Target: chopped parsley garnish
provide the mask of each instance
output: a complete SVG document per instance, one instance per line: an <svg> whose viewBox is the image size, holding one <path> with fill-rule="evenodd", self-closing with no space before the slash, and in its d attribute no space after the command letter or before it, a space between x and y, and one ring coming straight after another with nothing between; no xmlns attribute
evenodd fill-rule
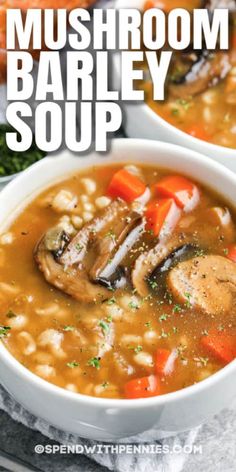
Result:
<svg viewBox="0 0 236 472"><path fill-rule="evenodd" d="M229 249L227 248L226 247L223 251L225 255L228 255L229 253Z"/></svg>
<svg viewBox="0 0 236 472"><path fill-rule="evenodd" d="M134 352L137 354L142 351L143 347L140 345L138 345L138 346L134 348Z"/></svg>
<svg viewBox="0 0 236 472"><path fill-rule="evenodd" d="M11 329L11 327L7 326L1 326L0 329L0 338L6 337L9 333L9 332Z"/></svg>
<svg viewBox="0 0 236 472"><path fill-rule="evenodd" d="M116 298L114 297L111 298L107 300L107 305L110 305L108 306L115 304L116 302Z"/></svg>
<svg viewBox="0 0 236 472"><path fill-rule="evenodd" d="M195 252L195 256L198 257L202 257L206 254L205 253L204 249L197 249Z"/></svg>
<svg viewBox="0 0 236 472"><path fill-rule="evenodd" d="M100 320L98 324L99 328L100 326L104 335L105 335L109 332L110 328L109 322L108 324L106 321L102 320Z"/></svg>
<svg viewBox="0 0 236 472"><path fill-rule="evenodd" d="M92 358L88 361L88 365L97 369L100 369L100 358L98 357L93 357L95 358Z"/></svg>
<svg viewBox="0 0 236 472"><path fill-rule="evenodd" d="M9 149L6 143L6 133L11 132L15 132L16 130L10 126L6 124L0 124L0 176L6 176L15 174L26 169L31 165L45 157L46 153L42 151L36 146L34 141L32 145L27 151L23 152L15 152Z"/></svg>
<svg viewBox="0 0 236 472"><path fill-rule="evenodd" d="M162 314L159 318L159 320L160 322L165 321L167 320L168 316L167 314Z"/></svg>
<svg viewBox="0 0 236 472"><path fill-rule="evenodd" d="M157 282L153 280L150 280L149 283L150 286L153 290L157 288L158 286Z"/></svg>
<svg viewBox="0 0 236 472"><path fill-rule="evenodd" d="M73 326L67 325L69 326L64 326L63 331L68 332L74 331L75 327Z"/></svg>
<svg viewBox="0 0 236 472"><path fill-rule="evenodd" d="M151 321L149 321L145 323L145 325L147 328L151 328Z"/></svg>
<svg viewBox="0 0 236 472"><path fill-rule="evenodd" d="M175 304L177 305L174 305L172 312L173 310L173 313L178 313L182 312L182 308L179 304Z"/></svg>
<svg viewBox="0 0 236 472"><path fill-rule="evenodd" d="M78 244L75 245L76 250L79 252L83 249L83 245L82 245L78 243Z"/></svg>
<svg viewBox="0 0 236 472"><path fill-rule="evenodd" d="M102 383L102 386L104 389L108 387L109 386L109 382L106 381Z"/></svg>
<svg viewBox="0 0 236 472"><path fill-rule="evenodd" d="M178 108L175 108L171 109L171 112L173 116L178 116L179 114L179 109Z"/></svg>
<svg viewBox="0 0 236 472"><path fill-rule="evenodd" d="M191 294L187 292L184 294L184 295L186 299L186 300L185 304L186 308L190 308L192 307L191 300Z"/></svg>
<svg viewBox="0 0 236 472"><path fill-rule="evenodd" d="M130 303L129 301L128 307L132 309L138 310L140 307L140 306L137 302L133 301L131 301Z"/></svg>
<svg viewBox="0 0 236 472"><path fill-rule="evenodd" d="M69 361L66 365L68 366L66 367L73 368L71 369L78 367L80 364L78 362L74 361L70 362Z"/></svg>

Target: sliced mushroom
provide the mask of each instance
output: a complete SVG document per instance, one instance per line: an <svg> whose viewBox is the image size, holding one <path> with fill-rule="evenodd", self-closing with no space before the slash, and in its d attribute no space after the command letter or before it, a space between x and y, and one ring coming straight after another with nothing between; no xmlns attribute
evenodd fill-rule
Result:
<svg viewBox="0 0 236 472"><path fill-rule="evenodd" d="M106 237L99 237L97 245L97 252L98 256L90 272L90 276L92 280L109 285L109 281L113 274L119 269L119 265L124 258L140 237L144 230L144 222L140 214L132 211L126 218L117 223L114 234L110 235L106 235ZM122 271L119 272L122 276Z"/></svg>
<svg viewBox="0 0 236 472"><path fill-rule="evenodd" d="M39 243L35 251L35 259L47 282L76 299L80 301L89 302L109 296L109 292L103 287L92 284L89 280L87 272L82 263L81 263L76 266L64 266L56 260L52 252L47 249L46 244L46 237L44 236Z"/></svg>
<svg viewBox="0 0 236 472"><path fill-rule="evenodd" d="M192 97L203 92L208 88L217 84L220 80L224 79L232 68L232 59L230 53L221 51L213 53L205 50L198 54L192 53L192 64L185 74L174 79L169 86L169 92L171 97L183 99L191 96Z"/></svg>
<svg viewBox="0 0 236 472"><path fill-rule="evenodd" d="M193 232L190 225L183 229L181 225L181 221L185 221L185 216L183 217L173 235L163 241L158 241L156 245L151 249L141 254L136 260L131 276L133 285L137 292L141 296L147 296L149 290L148 281L155 270L169 257L183 246L190 245L197 250L198 248L203 249L210 246L214 247L221 239L222 243L222 250L226 242L231 243L235 234L230 213L227 208L216 207L207 209L203 217L194 222L195 227L195 231ZM209 220L211 224L209 227Z"/></svg>
<svg viewBox="0 0 236 472"><path fill-rule="evenodd" d="M184 240L173 237L169 241L165 242L158 242L155 247L150 250L143 253L136 259L135 265L131 276L133 285L137 292L140 296L144 297L148 295L149 289L147 281L149 277L160 263L168 257L168 255L176 249L184 244Z"/></svg>
<svg viewBox="0 0 236 472"><path fill-rule="evenodd" d="M35 249L35 259L46 280L59 289L72 296L79 301L89 302L94 301L100 298L106 298L110 296L108 289L98 284L104 282L104 278L109 276L104 271L109 267L109 270L120 271L118 265L125 256L128 251L140 236L144 228L144 224L139 213L130 212L126 204L120 200L116 200L100 213L100 215L84 226L72 239L59 227L49 230L43 237ZM111 225L115 228L117 238L110 237L106 237L108 235L113 236L113 232L110 231ZM108 262L113 257L113 262L110 268ZM100 251L97 250L97 239L100 244ZM120 280L120 274L116 275ZM109 287L109 283L105 284Z"/></svg>
<svg viewBox="0 0 236 472"><path fill-rule="evenodd" d="M60 259L60 263L66 266L70 266L74 264L78 263L82 261L88 248L89 242L95 238L97 234L106 228L108 228L111 223L125 216L127 213L128 208L125 202L121 200L115 200L101 212L99 216L96 217L82 228L70 242L63 253Z"/></svg>
<svg viewBox="0 0 236 472"><path fill-rule="evenodd" d="M186 302L187 296L189 302L196 308L208 314L217 315L227 312L231 309L233 301L233 295L236 291L236 264L224 257L216 255L209 255L202 257L198 257L178 264L175 268L171 270L167 278L167 284L169 289L177 300L182 303Z"/></svg>
<svg viewBox="0 0 236 472"><path fill-rule="evenodd" d="M166 290L166 278L169 271L180 262L193 257L196 253L197 247L192 244L185 244L178 247L167 256L154 270L150 275L147 281L150 286L155 293L160 293Z"/></svg>

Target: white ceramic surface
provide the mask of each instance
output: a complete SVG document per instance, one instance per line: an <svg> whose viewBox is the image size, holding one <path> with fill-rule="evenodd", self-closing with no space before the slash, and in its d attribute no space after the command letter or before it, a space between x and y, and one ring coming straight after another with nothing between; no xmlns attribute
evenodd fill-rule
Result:
<svg viewBox="0 0 236 472"><path fill-rule="evenodd" d="M111 440L136 434L155 427L162 431L170 433L185 430L204 422L212 415L228 405L236 394L236 361L202 382L180 391L148 399L131 400L99 399L69 392L53 385L36 376L19 363L0 342L0 381L9 392L28 410L57 427L85 437L101 440ZM82 168L113 162L124 162L128 160L134 162L148 163L182 172L210 186L236 205L236 176L227 169L211 160L192 151L169 144L152 141L119 139L113 142L110 154L103 156L94 153L86 157L75 157L65 151L56 158L46 158L31 167L9 184L0 194L1 229L5 229L16 215L35 195L58 179L64 178L69 174Z"/></svg>
<svg viewBox="0 0 236 472"><path fill-rule="evenodd" d="M232 170L236 172L236 149L231 149L224 147L215 145L195 138L173 126L155 113L149 106L142 102L120 102L124 112L124 126L127 135L132 138L144 138L148 139L159 140L176 144L198 151L223 164ZM118 52L113 54L113 63L114 67L113 78L114 87L119 90L120 86L120 53ZM133 8L142 9L144 4L144 0L115 0L115 8Z"/></svg>

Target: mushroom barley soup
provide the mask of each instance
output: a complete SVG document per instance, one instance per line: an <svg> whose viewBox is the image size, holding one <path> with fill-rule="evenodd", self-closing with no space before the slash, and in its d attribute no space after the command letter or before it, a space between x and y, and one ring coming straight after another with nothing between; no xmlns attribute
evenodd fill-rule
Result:
<svg viewBox="0 0 236 472"><path fill-rule="evenodd" d="M0 289L1 297L0 320L1 326L0 333L3 343L22 364L40 377L70 391L100 397L132 399L155 396L183 388L208 377L236 357L236 262L235 213L220 197L185 177L151 167L124 164L119 166L98 166L74 175L44 191L19 215L8 231L0 236Z"/></svg>
<svg viewBox="0 0 236 472"><path fill-rule="evenodd" d="M189 50L173 53L172 60L168 76L165 102L156 101L152 100L152 83L148 76L144 86L147 104L159 115L165 120L177 128L196 138L218 145L236 149L236 13L236 0L230 0L187 0L146 0L145 9L156 7L162 8L167 11L172 8L180 7L192 10L203 6L212 10L219 6L235 10L231 15L230 51L210 51L206 50L194 51Z"/></svg>

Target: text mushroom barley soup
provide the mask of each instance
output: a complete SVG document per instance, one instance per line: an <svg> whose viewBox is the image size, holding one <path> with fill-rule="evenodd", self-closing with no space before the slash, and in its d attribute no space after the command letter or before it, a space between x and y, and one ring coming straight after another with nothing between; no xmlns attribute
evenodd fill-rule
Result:
<svg viewBox="0 0 236 472"><path fill-rule="evenodd" d="M220 369L236 357L236 264L235 213L222 198L184 176L147 166L123 164L119 166L102 166L90 168L74 175L44 191L18 216L7 232L0 236L0 335L4 344L18 361L37 375L50 382L73 392L99 397L135 399L154 396L181 389L204 379Z"/></svg>

